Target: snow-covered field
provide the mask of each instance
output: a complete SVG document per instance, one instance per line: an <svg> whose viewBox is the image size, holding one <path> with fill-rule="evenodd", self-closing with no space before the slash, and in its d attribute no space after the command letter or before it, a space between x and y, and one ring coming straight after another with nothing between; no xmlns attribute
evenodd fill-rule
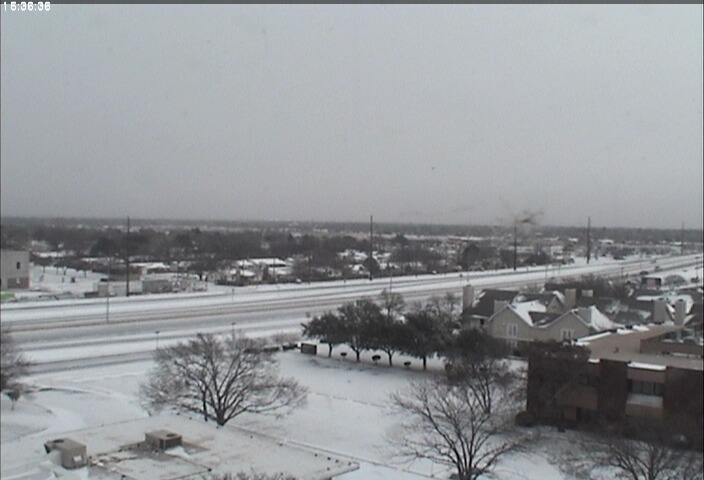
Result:
<svg viewBox="0 0 704 480"><path fill-rule="evenodd" d="M374 365L366 354L361 365L339 356L343 348L336 349L332 359L327 358L324 347L316 357L294 351L279 353L281 373L294 377L310 389L306 403L289 415L280 418L250 414L236 418L232 423L240 427L254 430L297 445L307 446L353 460L360 464L360 469L340 477L349 480L450 478L451 469L418 460L409 463L395 457L393 448L387 444L387 437L398 428L399 420L389 410L388 395L406 386L408 381L438 374L441 368L437 361L431 362L429 372L421 371L417 362L408 369L403 366L404 357L395 358L397 367ZM35 453L22 447L29 438L36 441L38 447L62 432L103 425L147 416L138 399L139 384L144 381L152 362L136 362L117 366L99 367L31 376L25 380L37 390L31 399L20 399L13 410L9 399L2 397L2 478L8 478L13 471L27 471L21 466L42 464ZM562 474L547 461L546 443L540 443L530 454L518 454L503 461L496 469L503 479L562 480Z"/></svg>

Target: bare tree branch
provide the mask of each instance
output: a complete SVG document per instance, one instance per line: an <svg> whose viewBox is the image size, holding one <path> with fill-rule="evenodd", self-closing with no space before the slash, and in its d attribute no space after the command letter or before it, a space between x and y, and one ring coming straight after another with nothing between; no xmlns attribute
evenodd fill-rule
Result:
<svg viewBox="0 0 704 480"><path fill-rule="evenodd" d="M305 399L306 389L292 379L278 376L275 360L270 353L263 352L253 341L245 338L231 338L225 341L213 335L199 334L196 339L158 350L155 358L156 364L147 383L141 386L141 394L154 409L170 407L203 414L205 421L212 417L219 425L223 425L242 413L249 412L265 413L285 411L298 405Z"/></svg>
<svg viewBox="0 0 704 480"><path fill-rule="evenodd" d="M530 437L522 433L513 426L513 417L518 409L518 404L498 388L491 388L489 394L495 408L487 409L485 402L477 393L476 389L467 382L449 382L443 379L410 383L409 388L391 395L391 401L397 412L404 416L402 427L403 436L394 442L402 456L413 458L425 458L437 463L454 467L459 480L475 480L484 474L491 472L500 458L507 453L521 449Z"/></svg>

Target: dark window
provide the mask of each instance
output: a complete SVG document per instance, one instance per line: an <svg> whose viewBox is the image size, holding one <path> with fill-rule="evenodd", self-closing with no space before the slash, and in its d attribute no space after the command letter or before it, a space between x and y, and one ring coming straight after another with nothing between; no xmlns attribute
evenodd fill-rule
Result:
<svg viewBox="0 0 704 480"><path fill-rule="evenodd" d="M581 374L578 378L578 384L582 386L593 387L598 387L598 379L597 377L593 375Z"/></svg>
<svg viewBox="0 0 704 480"><path fill-rule="evenodd" d="M21 262L17 262L16 267L18 271L21 267Z"/></svg>
<svg viewBox="0 0 704 480"><path fill-rule="evenodd" d="M632 380L630 382L629 389L631 393L658 396L663 396L664 389L663 384L652 382Z"/></svg>

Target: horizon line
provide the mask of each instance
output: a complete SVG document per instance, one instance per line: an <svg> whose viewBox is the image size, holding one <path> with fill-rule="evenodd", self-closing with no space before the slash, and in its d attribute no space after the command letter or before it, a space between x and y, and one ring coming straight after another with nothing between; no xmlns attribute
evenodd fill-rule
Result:
<svg viewBox="0 0 704 480"><path fill-rule="evenodd" d="M22 220L89 221L93 222L98 221L123 222L129 217L131 222L137 221L142 223L149 222L206 223L212 224L225 223L239 223L292 224L349 224L362 226L366 229L369 224L367 220L320 220L316 219L302 220L281 219L277 220L263 219L205 219L158 217L134 217L130 215L120 216L63 216L41 215L0 215L0 221L21 219ZM419 226L453 228L511 228L514 224L504 223L435 223L419 221L415 222L410 221L390 221L376 220L375 225ZM592 229L651 230L663 230L704 232L703 228L684 228L686 224L681 227L644 227L595 225L592 221ZM570 225L538 224L532 225L532 228L587 228L587 218L584 225Z"/></svg>

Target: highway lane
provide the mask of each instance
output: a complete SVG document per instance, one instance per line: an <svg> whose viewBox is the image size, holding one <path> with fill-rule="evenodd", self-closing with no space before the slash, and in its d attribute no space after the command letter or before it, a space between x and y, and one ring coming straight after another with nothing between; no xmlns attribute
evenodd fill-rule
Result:
<svg viewBox="0 0 704 480"><path fill-rule="evenodd" d="M472 272L468 273L418 277L405 277L368 281L332 282L309 285L266 286L260 289L249 287L219 294L183 296L173 295L136 296L128 298L96 299L27 304L8 304L2 306L2 324L17 330L34 329L84 324L114 323L169 318L169 319L227 315L242 312L254 313L271 309L323 304L329 306L365 296L376 296L384 288L391 288L396 292L406 295L425 294L429 296L457 290L468 282L484 288L489 284L506 285L518 280L529 282L538 282L549 278L571 276L592 272L609 275L628 274L639 270L643 264L642 259L622 262L610 262L597 265L565 266L557 268L534 267L525 271ZM672 265L686 265L695 262L693 258L673 257L660 260L663 268L668 268Z"/></svg>
<svg viewBox="0 0 704 480"><path fill-rule="evenodd" d="M222 304L223 297L212 297L221 302L200 307L196 305L182 310L174 307L137 316L132 312L107 324L103 316L64 320L53 319L50 323L17 322L12 325L13 336L29 357L38 356L48 360L40 363L47 369L52 362L71 360L72 356L81 359L73 364L87 366L113 358L114 362L128 361L126 355L134 355L133 360L144 360L143 353L153 351L157 337L164 343L191 337L198 332L227 333L234 329L249 336L264 332L273 333L279 331L300 332L300 323L326 310L333 310L343 303L364 296L376 297L382 289L391 287L403 295L407 302L422 301L432 296L452 292L460 297L462 285L470 282L479 288L516 287L531 283L545 282L545 268L528 272L515 273L479 272L472 277L442 276L374 281L351 288L321 284L319 289L314 285L300 290L264 292L257 298ZM620 276L635 272L642 267L642 262L602 264L597 270L601 273ZM695 258L676 257L657 260L664 273L669 268L689 266L696 262ZM548 272L549 276L575 276L577 272L593 271L595 269L561 267L560 272ZM130 352L113 353L121 346ZM2 311L4 326L7 311ZM53 352L53 357L46 352Z"/></svg>

